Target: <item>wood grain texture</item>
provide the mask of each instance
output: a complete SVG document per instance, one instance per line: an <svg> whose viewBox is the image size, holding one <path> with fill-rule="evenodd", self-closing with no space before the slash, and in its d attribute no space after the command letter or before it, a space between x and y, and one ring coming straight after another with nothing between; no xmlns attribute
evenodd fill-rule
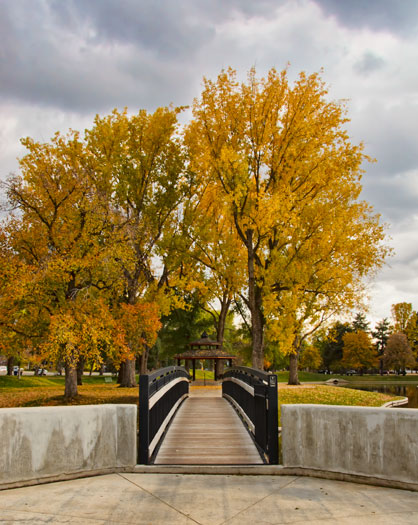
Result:
<svg viewBox="0 0 418 525"><path fill-rule="evenodd" d="M253 441L243 423L229 403L221 397L220 388L202 389L191 389L191 396L183 403L170 426L158 452L154 463L162 465L215 465L222 464L237 465L264 464Z"/></svg>

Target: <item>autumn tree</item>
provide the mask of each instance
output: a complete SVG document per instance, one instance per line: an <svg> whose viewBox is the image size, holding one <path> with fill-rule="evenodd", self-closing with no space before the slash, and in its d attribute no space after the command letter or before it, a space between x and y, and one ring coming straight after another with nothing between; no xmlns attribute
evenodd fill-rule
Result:
<svg viewBox="0 0 418 525"><path fill-rule="evenodd" d="M391 312L394 323L393 330L396 333L402 333L406 335L409 344L418 361L418 315L416 311L414 311L411 303L402 302L392 305Z"/></svg>
<svg viewBox="0 0 418 525"><path fill-rule="evenodd" d="M413 316L414 312L411 303L401 302L392 305L391 309L392 317L394 322L393 327L395 333L402 333L406 334L407 328L409 322Z"/></svg>
<svg viewBox="0 0 418 525"><path fill-rule="evenodd" d="M383 357L384 361L386 367L395 369L397 373L404 372L406 368L414 366L415 362L415 358L410 347L408 340L405 334L401 333L393 333L388 339Z"/></svg>
<svg viewBox="0 0 418 525"><path fill-rule="evenodd" d="M321 355L317 346L311 344L307 344L303 346L299 363L300 368L305 369L313 369L313 370L321 368L322 360Z"/></svg>
<svg viewBox="0 0 418 525"><path fill-rule="evenodd" d="M383 232L378 220L366 203L359 201L361 164L365 158L361 146L352 145L344 128L346 118L343 104L328 101L325 87L317 74L308 76L302 72L292 87L288 81L286 70L278 74L273 68L265 79L258 80L254 70L250 71L247 83L239 83L232 69L221 73L215 82L205 79L203 92L193 107L193 119L187 129L185 138L190 158L190 169L201 179L201 192L208 187L228 215L245 255L245 303L251 315L252 361L254 367L263 369L266 328L270 338L280 340L280 348L291 355L296 356L304 340L331 315L354 307L363 293L363 278L382 264L387 249L382 245ZM297 380L297 359L292 359L291 365Z"/></svg>
<svg viewBox="0 0 418 525"><path fill-rule="evenodd" d="M92 174L95 169L78 133L70 132L66 137L57 133L50 143L38 143L29 138L22 141L28 152L20 161L21 175L10 177L6 186L9 204L19 212L15 217L11 216L6 225L9 248L29 271L21 282L14 280L15 296L21 298L21 325L26 324L24 334L38 341L38 345L47 342L42 348L50 361L61 355L65 364L65 397L71 397L77 394L76 370L79 362L92 352L97 356L94 345L86 345L85 335L93 339L99 330L103 333L103 320L110 318L102 311L99 316L90 305L108 286L108 278L112 279L112 268L114 242L117 236L113 230L107 204L94 189Z"/></svg>
<svg viewBox="0 0 418 525"><path fill-rule="evenodd" d="M370 337L368 333L360 330L359 331L347 333L343 336L344 347L343 348L343 358L341 364L346 368L360 369L363 373L363 369L375 366L377 361L376 358L376 354Z"/></svg>
<svg viewBox="0 0 418 525"><path fill-rule="evenodd" d="M245 258L240 241L236 236L234 226L231 222L230 217L223 209L223 203L217 200L217 195L212 193L210 188L205 188L201 192L198 183L195 189L192 185L184 204L183 218L181 226L181 234L177 247L183 272L189 272L201 299L201 308L213 318L216 334L216 340L222 343L224 339L224 335L227 318L232 304L241 292L245 281L245 275L242 269Z"/></svg>
<svg viewBox="0 0 418 525"><path fill-rule="evenodd" d="M115 304L124 303L133 307L140 303L154 304L159 309L158 317L168 312L177 299L168 291L168 279L173 269L169 255L172 250L178 220L177 215L186 182L183 176L183 156L179 139L176 135L178 109L158 108L152 115L143 109L130 117L126 110L121 113L115 110L108 116L96 117L93 128L87 132L87 148L94 159L96 187L105 195L115 221L114 226L123 236L123 248L117 261L122 279L120 292L114 299ZM122 364L121 385L129 387L135 386L135 357L139 356L141 373L146 372L149 349L152 345L150 341L138 348L136 354Z"/></svg>

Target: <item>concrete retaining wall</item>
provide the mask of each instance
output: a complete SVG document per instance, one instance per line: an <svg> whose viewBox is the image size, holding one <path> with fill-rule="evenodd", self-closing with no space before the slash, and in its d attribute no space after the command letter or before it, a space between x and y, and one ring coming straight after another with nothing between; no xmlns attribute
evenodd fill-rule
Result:
<svg viewBox="0 0 418 525"><path fill-rule="evenodd" d="M70 477L84 473L121 470L125 468L132 469L136 463L137 409L136 405L108 405L21 408L10 408L0 409L0 487L10 486L14 484L34 480L39 481L45 478L53 479Z"/></svg>
<svg viewBox="0 0 418 525"><path fill-rule="evenodd" d="M366 476L409 483L418 483L418 409L397 409L316 405L283 405L281 418L282 432L282 458L284 467L297 467Z"/></svg>

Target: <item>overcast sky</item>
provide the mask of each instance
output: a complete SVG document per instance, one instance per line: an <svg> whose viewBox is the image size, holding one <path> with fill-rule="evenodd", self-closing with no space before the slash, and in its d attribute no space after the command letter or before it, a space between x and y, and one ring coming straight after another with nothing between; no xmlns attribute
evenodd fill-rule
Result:
<svg viewBox="0 0 418 525"><path fill-rule="evenodd" d="M379 162L365 166L367 171L363 179L363 195L389 225L388 232L396 254L370 287L370 321L390 316L391 303L406 301L418 306L418 0L0 0L0 179L18 170L16 158L24 153L18 140L25 135L47 142L55 131L90 127L95 114L105 115L114 108L128 107L130 113L142 108L150 110L170 104L187 106L201 91L203 76L215 79L222 68L233 67L243 79L254 64L260 77L272 67L282 70L290 62L290 78L295 78L301 70L311 73L323 69L322 77L328 84L331 99L349 99L350 132L353 142L364 141L367 153Z"/></svg>

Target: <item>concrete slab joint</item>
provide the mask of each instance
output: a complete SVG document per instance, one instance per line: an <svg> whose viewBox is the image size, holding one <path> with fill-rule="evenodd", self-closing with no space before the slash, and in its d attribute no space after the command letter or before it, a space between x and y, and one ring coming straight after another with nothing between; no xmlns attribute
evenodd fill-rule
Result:
<svg viewBox="0 0 418 525"><path fill-rule="evenodd" d="M86 406L44 407L26 408L10 408L0 409L0 486L36 479L51 478L93 471L100 472L133 467L136 463L136 405L92 405Z"/></svg>
<svg viewBox="0 0 418 525"><path fill-rule="evenodd" d="M412 409L357 407L317 405L282 405L282 458L284 467L295 467L364 476L416 484L418 480L418 410Z"/></svg>

